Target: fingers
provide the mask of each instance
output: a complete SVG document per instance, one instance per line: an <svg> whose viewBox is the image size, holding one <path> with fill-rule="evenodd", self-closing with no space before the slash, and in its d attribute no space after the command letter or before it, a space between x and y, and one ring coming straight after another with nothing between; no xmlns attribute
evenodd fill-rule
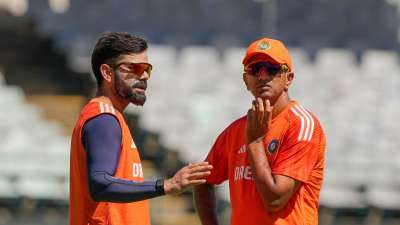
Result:
<svg viewBox="0 0 400 225"><path fill-rule="evenodd" d="M206 171L204 172L200 172L192 173L188 175L188 179L193 181L194 180L204 179L205 177L210 175L211 173L210 171Z"/></svg>
<svg viewBox="0 0 400 225"><path fill-rule="evenodd" d="M268 112L272 112L272 106L269 100L268 99L264 99L263 101L265 106L265 111Z"/></svg>
<svg viewBox="0 0 400 225"><path fill-rule="evenodd" d="M198 163L189 163L187 167L186 165L186 168L190 169L194 168L198 166L205 166L209 164L208 162L200 162Z"/></svg>
<svg viewBox="0 0 400 225"><path fill-rule="evenodd" d="M177 179L181 180L177 183L180 183L180 187L177 189L181 190L184 190L193 186L201 184L206 183L206 179L205 178L211 174L211 172L212 166L207 163L206 164L202 163L195 163L198 165L194 167L189 169L183 170L181 176Z"/></svg>
<svg viewBox="0 0 400 225"><path fill-rule="evenodd" d="M264 110L265 110L263 117L263 124L270 124L270 123L272 119L272 107L269 100L267 99L263 99L262 101L264 106Z"/></svg>
<svg viewBox="0 0 400 225"><path fill-rule="evenodd" d="M178 193L174 193L174 194L178 194L181 193L186 190L193 187L201 184L205 184L207 182L206 179L201 179L197 180L189 180L182 188Z"/></svg>
<svg viewBox="0 0 400 225"><path fill-rule="evenodd" d="M256 100L257 104L257 115L259 123L259 124L263 124L264 122L265 110L265 106L263 102L263 99L258 97Z"/></svg>
<svg viewBox="0 0 400 225"><path fill-rule="evenodd" d="M197 180L194 180L190 181L190 187L206 183L206 179L201 179Z"/></svg>
<svg viewBox="0 0 400 225"><path fill-rule="evenodd" d="M254 100L253 101L254 109L252 109L258 113L256 114L259 114L264 113L266 105L265 107L265 99L263 99L259 97L258 97Z"/></svg>
<svg viewBox="0 0 400 225"><path fill-rule="evenodd" d="M189 169L188 168L188 173L191 174L202 172L210 172L212 170L213 166L211 165L205 164L207 165L199 165L195 167L193 167Z"/></svg>
<svg viewBox="0 0 400 225"><path fill-rule="evenodd" d="M258 107L258 111L261 113L263 113L265 109L265 104L263 99L258 97L256 100Z"/></svg>
<svg viewBox="0 0 400 225"><path fill-rule="evenodd" d="M164 189L167 194L178 194L193 186L206 183L206 177L211 174L212 166L207 162L200 162L198 163L191 163L177 172L173 177L169 179L164 182Z"/></svg>
<svg viewBox="0 0 400 225"><path fill-rule="evenodd" d="M273 111L273 107L268 99L266 102L266 109L267 113L266 117L266 121L268 125L269 128L272 122Z"/></svg>
<svg viewBox="0 0 400 225"><path fill-rule="evenodd" d="M250 122L254 120L256 109L255 101L253 100L252 102L251 109L248 110L247 115L247 121Z"/></svg>
<svg viewBox="0 0 400 225"><path fill-rule="evenodd" d="M249 109L247 113L247 119L249 122L252 118L253 113L252 109Z"/></svg>
<svg viewBox="0 0 400 225"><path fill-rule="evenodd" d="M213 167L211 164L210 166L208 162L199 162L201 163L197 163L191 164L188 166L182 169L183 174L184 174L185 178L190 179L196 179L203 178L211 174L211 171Z"/></svg>

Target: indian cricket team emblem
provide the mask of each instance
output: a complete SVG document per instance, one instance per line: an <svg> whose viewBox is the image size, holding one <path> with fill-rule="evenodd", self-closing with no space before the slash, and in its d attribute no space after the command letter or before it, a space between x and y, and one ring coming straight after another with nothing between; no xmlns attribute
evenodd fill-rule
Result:
<svg viewBox="0 0 400 225"><path fill-rule="evenodd" d="M274 154L277 150L279 146L279 141L276 139L274 139L269 143L267 148L269 153Z"/></svg>
<svg viewBox="0 0 400 225"><path fill-rule="evenodd" d="M264 41L260 43L259 43L258 47L259 49L264 51L270 48L270 44L268 42Z"/></svg>

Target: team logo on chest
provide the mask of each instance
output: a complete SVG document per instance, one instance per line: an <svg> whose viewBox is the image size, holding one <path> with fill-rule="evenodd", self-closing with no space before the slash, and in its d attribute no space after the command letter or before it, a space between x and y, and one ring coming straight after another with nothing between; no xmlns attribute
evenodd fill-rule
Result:
<svg viewBox="0 0 400 225"><path fill-rule="evenodd" d="M267 149L270 154L273 154L278 150L279 146L279 141L276 139L272 139L274 140L270 140L272 141L268 144Z"/></svg>

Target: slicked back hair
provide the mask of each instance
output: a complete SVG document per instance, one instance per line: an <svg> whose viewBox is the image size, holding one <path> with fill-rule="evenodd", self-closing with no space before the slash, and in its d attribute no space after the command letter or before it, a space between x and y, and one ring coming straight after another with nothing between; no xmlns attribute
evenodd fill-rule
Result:
<svg viewBox="0 0 400 225"><path fill-rule="evenodd" d="M113 63L120 55L136 53L136 54L141 53L148 48L147 42L143 39L130 34L125 32L108 32L101 36L98 40L93 50L91 60L92 70L95 76L98 86L102 86L103 78L100 71L100 67L102 64Z"/></svg>

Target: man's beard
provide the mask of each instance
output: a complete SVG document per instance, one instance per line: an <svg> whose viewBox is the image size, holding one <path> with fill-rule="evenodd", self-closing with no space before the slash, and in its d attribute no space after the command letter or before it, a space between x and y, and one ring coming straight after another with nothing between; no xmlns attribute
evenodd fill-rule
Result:
<svg viewBox="0 0 400 225"><path fill-rule="evenodd" d="M146 89L147 85L146 81L142 81L138 80L134 82L134 84L130 87L127 86L122 80L118 79L117 78L117 82L115 82L115 88L118 94L123 98L136 105L143 106L146 100L146 96L145 93L137 93L132 89L137 88L141 88Z"/></svg>

